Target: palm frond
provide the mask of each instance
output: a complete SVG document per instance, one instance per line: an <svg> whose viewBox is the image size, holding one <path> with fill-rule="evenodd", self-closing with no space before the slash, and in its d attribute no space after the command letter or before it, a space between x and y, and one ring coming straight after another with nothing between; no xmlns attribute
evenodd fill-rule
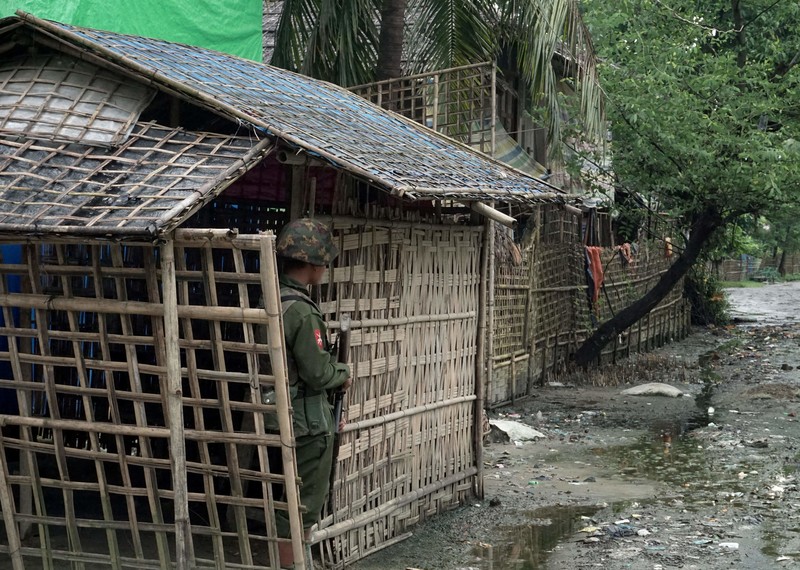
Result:
<svg viewBox="0 0 800 570"><path fill-rule="evenodd" d="M602 136L604 128L604 112L595 55L590 36L581 16L577 0L520 0L505 3L500 26L505 36L505 41L516 49L519 57L519 66L530 87L533 103L545 108L550 141L560 141L563 121L568 117L559 97L559 82L563 82L580 95L582 125L587 134L596 138ZM553 144L550 148L558 152L559 145ZM556 62L563 64L557 73Z"/></svg>
<svg viewBox="0 0 800 570"><path fill-rule="evenodd" d="M284 0L283 7L276 34L274 51L270 64L292 71L299 71L303 65L309 40L319 23L318 18L321 7L322 0Z"/></svg>
<svg viewBox="0 0 800 570"><path fill-rule="evenodd" d="M495 28L497 17L496 4L488 0L419 0L410 4L412 26L407 31L408 57L412 73L454 67L493 59L496 55L498 47Z"/></svg>
<svg viewBox="0 0 800 570"><path fill-rule="evenodd" d="M372 81L377 56L378 30L377 26L378 16L377 0L287 0L278 30L272 64L344 86Z"/></svg>

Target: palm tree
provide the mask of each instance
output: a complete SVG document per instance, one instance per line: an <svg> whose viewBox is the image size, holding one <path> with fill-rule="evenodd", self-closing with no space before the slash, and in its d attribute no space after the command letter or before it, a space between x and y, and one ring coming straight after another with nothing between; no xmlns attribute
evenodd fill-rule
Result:
<svg viewBox="0 0 800 570"><path fill-rule="evenodd" d="M551 140L559 140L565 111L559 95L561 82L580 95L582 126L587 133L597 135L602 132L603 108L596 69L596 60L590 38L582 20L577 0L285 0L276 38L271 64L346 86L351 86L398 75L427 72L497 59L503 53L516 53L516 67L530 90L529 100L544 111Z"/></svg>

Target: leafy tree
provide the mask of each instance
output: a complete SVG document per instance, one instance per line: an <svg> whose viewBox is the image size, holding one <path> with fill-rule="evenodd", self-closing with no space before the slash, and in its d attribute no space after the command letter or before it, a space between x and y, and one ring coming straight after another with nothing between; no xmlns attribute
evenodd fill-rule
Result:
<svg viewBox="0 0 800 570"><path fill-rule="evenodd" d="M530 91L529 100L544 109L551 140L559 140L564 112L559 83L565 81L579 94L581 119L585 129L594 135L602 131L603 107L597 79L594 53L579 10L578 0L296 0L285 0L271 64L345 86L350 86L401 75L433 71L498 59L502 53L515 53L516 64Z"/></svg>
<svg viewBox="0 0 800 570"><path fill-rule="evenodd" d="M795 2L755 0L584 0L585 18L602 61L601 79L608 96L608 114L613 134L613 169L620 182L627 188L653 198L680 219L688 230L678 258L648 294L599 327L576 352L576 362L584 366L597 358L602 347L649 312L689 270L716 231L739 220L778 213L796 201L800 192L800 68L800 6Z"/></svg>

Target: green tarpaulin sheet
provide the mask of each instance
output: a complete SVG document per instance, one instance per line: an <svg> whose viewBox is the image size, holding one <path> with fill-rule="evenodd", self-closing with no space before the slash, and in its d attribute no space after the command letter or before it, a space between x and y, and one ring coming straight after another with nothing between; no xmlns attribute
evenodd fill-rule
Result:
<svg viewBox="0 0 800 570"><path fill-rule="evenodd" d="M10 16L20 9L37 17L73 25L160 39L208 48L262 62L262 0L110 0L0 0L0 17Z"/></svg>

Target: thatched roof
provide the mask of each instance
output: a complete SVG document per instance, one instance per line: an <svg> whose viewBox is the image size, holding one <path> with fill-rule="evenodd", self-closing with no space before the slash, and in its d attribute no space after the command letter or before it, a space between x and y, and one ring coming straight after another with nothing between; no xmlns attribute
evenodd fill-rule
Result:
<svg viewBox="0 0 800 570"><path fill-rule="evenodd" d="M89 170L69 169L73 191L52 182L35 184L36 168L47 168L46 145L31 142L30 133L15 133L28 141L21 146L13 131L0 131L0 153L13 158L0 163L0 203L18 200L21 194L7 195L20 181L21 163L31 166L27 189L37 202L59 204L52 196L88 196L82 188L93 188L103 209L88 210L89 204L71 201L51 216L41 208L14 209L0 221L6 228L16 225L43 227L45 218L59 226L76 225L100 231L149 227L157 232L173 227L181 221L174 217L189 212L183 199L195 205L216 196L232 177L227 168L241 168L252 163L254 148L263 138L280 139L286 145L322 159L393 194L408 199L450 198L460 200L521 202L558 199L562 194L556 189L402 117L386 111L341 88L294 73L206 49L44 21L20 12L19 16L0 20L1 41L16 41L21 30L27 30L30 37L116 73L137 79L144 85L170 93L240 124L240 138L218 135L220 155L214 174L187 179L181 196L168 176L150 176L147 185L135 190L148 196L150 211L143 222L123 219L120 202L136 198L111 184L92 186L89 179L99 180L117 177L116 172L98 174ZM52 157L83 153L94 158L115 156L135 163L128 141L120 145L112 126L109 142L91 142L95 147L87 147L85 138L71 141L81 149L70 148L69 137L59 130L34 137L67 143L53 146ZM0 120L20 107L19 96L10 103L0 82ZM188 147L181 151L181 163L208 156L208 152ZM162 168L151 166L155 173L172 166L166 157ZM39 155L32 161L24 157L35 147ZM132 122L123 115L120 124L130 129ZM0 64L0 71L7 70L14 62ZM185 132L189 139L201 135Z"/></svg>

